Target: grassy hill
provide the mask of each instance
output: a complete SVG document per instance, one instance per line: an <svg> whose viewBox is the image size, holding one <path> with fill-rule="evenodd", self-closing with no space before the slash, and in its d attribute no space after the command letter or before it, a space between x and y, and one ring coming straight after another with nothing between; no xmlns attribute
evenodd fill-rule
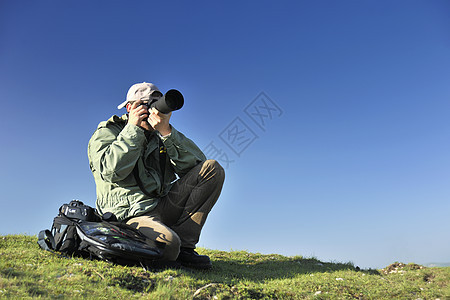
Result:
<svg viewBox="0 0 450 300"><path fill-rule="evenodd" d="M381 270L361 270L349 263L336 263L322 262L314 258L288 257L274 254L266 255L235 251L228 252L200 249L199 252L210 256L214 266L211 271L166 270L151 272L139 267L125 267L102 261L94 261L78 258L65 258L39 248L36 237L19 235L0 236L0 298L34 298L69 299L74 298L103 299L129 299L133 298L152 299L390 299L394 298L409 299L450 299L450 267L442 268L428 268L414 264L395 263Z"/></svg>

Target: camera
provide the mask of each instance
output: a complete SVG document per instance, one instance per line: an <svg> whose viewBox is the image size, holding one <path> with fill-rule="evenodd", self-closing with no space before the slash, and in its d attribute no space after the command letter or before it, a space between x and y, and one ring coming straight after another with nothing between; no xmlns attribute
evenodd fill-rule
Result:
<svg viewBox="0 0 450 300"><path fill-rule="evenodd" d="M91 221L95 221L99 218L96 214L94 209L86 205L82 202L78 200L74 200L69 203L70 204L65 204L60 207L60 213L71 219L75 219Z"/></svg>
<svg viewBox="0 0 450 300"><path fill-rule="evenodd" d="M172 89L168 91L167 91L165 95L157 99L151 99L149 102L142 104L145 105L149 108L155 108L160 112L164 114L167 114L172 111L179 110L184 104L184 98L182 94L178 90Z"/></svg>

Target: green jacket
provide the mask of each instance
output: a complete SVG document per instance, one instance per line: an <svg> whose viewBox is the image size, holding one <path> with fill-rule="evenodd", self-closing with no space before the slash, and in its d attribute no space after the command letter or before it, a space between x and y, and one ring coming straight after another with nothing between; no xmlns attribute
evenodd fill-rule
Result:
<svg viewBox="0 0 450 300"><path fill-rule="evenodd" d="M89 141L88 152L90 167L95 179L97 196L96 206L100 213L112 212L120 220L140 215L153 209L157 205L158 200L169 192L172 182L186 174L192 168L207 159L201 150L189 139L172 127L171 135L161 138L167 151L165 171L161 173L159 146L160 135L156 132L146 133L142 128L127 123L128 115L123 115L122 117L114 116L108 120L100 123ZM139 176L145 189L152 197L147 196L142 192L135 179L133 172L136 163L138 164Z"/></svg>

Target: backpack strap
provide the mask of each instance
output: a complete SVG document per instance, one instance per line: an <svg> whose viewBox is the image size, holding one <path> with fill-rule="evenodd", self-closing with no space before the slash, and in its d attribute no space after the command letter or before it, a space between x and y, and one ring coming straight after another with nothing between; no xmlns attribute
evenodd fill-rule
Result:
<svg viewBox="0 0 450 300"><path fill-rule="evenodd" d="M55 250L55 246L56 247L54 238L52 234L49 230L43 230L39 232L38 237L38 245L43 249L49 251Z"/></svg>
<svg viewBox="0 0 450 300"><path fill-rule="evenodd" d="M38 244L42 249L50 252L62 258L71 258L71 257L55 252L57 250L55 249L56 245L55 240L50 230L43 230L39 232L38 237Z"/></svg>

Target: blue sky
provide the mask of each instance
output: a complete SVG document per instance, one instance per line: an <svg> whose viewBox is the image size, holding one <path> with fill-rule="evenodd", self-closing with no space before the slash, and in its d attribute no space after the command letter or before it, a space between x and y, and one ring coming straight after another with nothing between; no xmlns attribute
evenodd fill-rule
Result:
<svg viewBox="0 0 450 300"><path fill-rule="evenodd" d="M350 261L362 267L381 268L395 261L425 263L450 261L450 155L448 112L450 108L450 5L448 1L231 1L221 3L169 1L162 3L147 1L7 1L0 2L0 100L3 107L1 121L0 185L1 189L0 234L35 233L50 226L59 206L73 199L79 199L90 205L95 204L95 185L89 169L86 151L89 138L100 121L125 112L116 109L131 85L141 81L154 82L163 92L174 87L185 96L185 107L172 114L172 124L226 166L227 177L222 195L206 223L199 246L215 249L312 256L325 261Z"/></svg>

